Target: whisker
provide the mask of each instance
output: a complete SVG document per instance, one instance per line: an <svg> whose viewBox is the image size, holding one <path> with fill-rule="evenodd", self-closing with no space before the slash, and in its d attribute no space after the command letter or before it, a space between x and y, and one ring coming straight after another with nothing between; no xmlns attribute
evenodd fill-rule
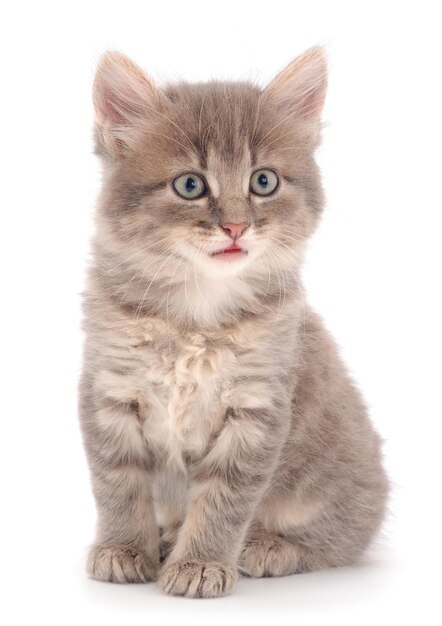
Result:
<svg viewBox="0 0 442 626"><path fill-rule="evenodd" d="M274 236L273 236L271 241L274 241L285 247L289 252L286 253L290 259L290 255L293 255L293 259L297 262L301 261L301 257L296 250L295 250L286 244L286 243ZM299 240L295 241L298 242Z"/></svg>
<svg viewBox="0 0 442 626"><path fill-rule="evenodd" d="M184 279L184 287L186 302L187 303L192 315L192 317L196 317L194 315L194 311L189 299L187 289L187 272L189 265L190 261L191 260L187 259L186 263Z"/></svg>
<svg viewBox="0 0 442 626"><path fill-rule="evenodd" d="M159 267L154 275L150 281L148 286L145 291L138 305L134 315L132 319L131 328L132 326L132 337L133 332L144 302L149 291L155 279L161 270L167 262L176 252L176 243L173 243L168 249L161 254L156 257L153 261L143 268L143 273L152 265L160 259L164 257L170 250L172 250L163 262ZM189 236L182 240L182 242L187 240L191 237Z"/></svg>
<svg viewBox="0 0 442 626"><path fill-rule="evenodd" d="M285 238L288 240L293 241L297 243L302 243L303 241L303 239L294 235L291 235L285 232L278 232L277 234L281 237Z"/></svg>
<svg viewBox="0 0 442 626"><path fill-rule="evenodd" d="M177 271L183 260L183 258L180 258L170 279L168 288L166 304L166 318L168 333L169 350L171 353L171 345L170 324L169 306L170 296L170 292L173 279L174 278Z"/></svg>
<svg viewBox="0 0 442 626"><path fill-rule="evenodd" d="M124 302L130 286L131 284L136 278L138 276L142 273L142 269L139 269L135 270L131 277L131 278L126 281L110 294L112 296L116 296L120 291L124 290L124 292L119 300L120 303Z"/></svg>
<svg viewBox="0 0 442 626"><path fill-rule="evenodd" d="M197 270L196 263L194 263L193 266L193 272L195 283L197 290L201 297L204 302L208 303L208 302L207 298L203 295L199 287L198 279L197 274ZM196 255L201 257L202 259L203 257L203 251L198 250L198 249L193 243L192 248L196 251ZM208 244L205 244L205 250L209 249L208 248Z"/></svg>
<svg viewBox="0 0 442 626"><path fill-rule="evenodd" d="M306 309L304 291L301 284L295 268L286 260L280 257L281 262L287 271L292 275L296 282L299 292L302 310L303 320L303 335L305 338L306 326ZM287 255L284 250L280 250L276 245L274 248L279 255L285 254L292 263L292 259Z"/></svg>
<svg viewBox="0 0 442 626"><path fill-rule="evenodd" d="M121 262L117 264L96 278L92 279L88 284L92 284L103 278L116 269L136 256L145 252L156 245L163 242L168 240L170 235L157 239L149 244L149 245L124 258Z"/></svg>
<svg viewBox="0 0 442 626"><path fill-rule="evenodd" d="M278 264L275 261L274 265L278 276L279 292L279 304L278 313L276 317L275 321L279 319L281 312L286 300L286 287L284 278L282 273L279 272ZM272 256L274 260L277 261L277 257L273 253L272 247L268 248L268 253ZM283 281L284 287L284 299L282 299L282 283ZM281 278L283 279L281 283Z"/></svg>
<svg viewBox="0 0 442 626"><path fill-rule="evenodd" d="M270 265L267 260L267 253L268 252L264 251L264 258L265 256L267 262L268 278L266 290L265 294L260 298L260 302L263 302L267 295L269 291L270 286L271 276Z"/></svg>

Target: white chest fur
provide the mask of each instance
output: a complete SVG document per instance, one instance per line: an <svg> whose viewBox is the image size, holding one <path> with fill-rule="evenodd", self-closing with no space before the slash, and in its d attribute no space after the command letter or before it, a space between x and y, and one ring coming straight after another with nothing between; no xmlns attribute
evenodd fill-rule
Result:
<svg viewBox="0 0 442 626"><path fill-rule="evenodd" d="M122 401L137 401L142 434L138 428L136 432L147 440L149 447L166 460L169 466L184 469L184 453L199 454L204 451L212 434L221 427L224 414L229 404L229 382L233 373L236 360L232 350L214 343L210 338L198 333L179 334L160 320L144 320L130 333L126 330L112 333L111 365L100 372L97 383L102 393Z"/></svg>

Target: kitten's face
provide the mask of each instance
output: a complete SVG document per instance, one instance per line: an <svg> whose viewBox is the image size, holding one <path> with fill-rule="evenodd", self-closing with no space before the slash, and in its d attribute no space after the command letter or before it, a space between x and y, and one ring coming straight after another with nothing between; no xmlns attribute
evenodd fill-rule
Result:
<svg viewBox="0 0 442 626"><path fill-rule="evenodd" d="M321 190L313 154L318 135L318 119L325 88L324 59L317 50L292 63L264 92L249 83L180 84L160 90L130 62L119 55L107 55L97 76L95 96L98 124L99 149L105 157L107 175L102 213L112 241L139 256L140 267L143 263L143 250L159 252L165 266L171 258L209 276L218 277L240 274L245 277L263 271L270 272L295 265L301 256L304 242L314 228L321 206Z"/></svg>

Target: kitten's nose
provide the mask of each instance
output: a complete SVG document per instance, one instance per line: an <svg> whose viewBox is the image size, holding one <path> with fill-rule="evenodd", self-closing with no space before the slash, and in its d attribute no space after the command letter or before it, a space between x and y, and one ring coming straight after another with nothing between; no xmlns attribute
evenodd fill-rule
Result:
<svg viewBox="0 0 442 626"><path fill-rule="evenodd" d="M249 225L246 223L242 223L238 224L232 223L227 223L220 225L223 229L234 241L240 237Z"/></svg>

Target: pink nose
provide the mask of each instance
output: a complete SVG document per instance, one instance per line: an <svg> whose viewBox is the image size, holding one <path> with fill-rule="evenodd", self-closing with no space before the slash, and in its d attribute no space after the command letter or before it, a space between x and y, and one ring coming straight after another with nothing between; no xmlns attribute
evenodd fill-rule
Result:
<svg viewBox="0 0 442 626"><path fill-rule="evenodd" d="M240 237L249 225L246 223L242 223L238 224L232 223L227 223L220 225L223 229L234 241Z"/></svg>

